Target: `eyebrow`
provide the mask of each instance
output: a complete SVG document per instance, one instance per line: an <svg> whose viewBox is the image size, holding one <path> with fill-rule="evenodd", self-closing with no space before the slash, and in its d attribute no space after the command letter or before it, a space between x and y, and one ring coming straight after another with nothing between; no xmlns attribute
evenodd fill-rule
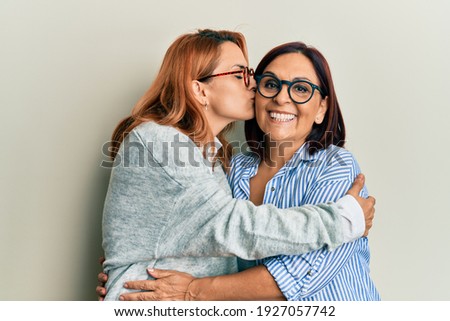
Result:
<svg viewBox="0 0 450 321"><path fill-rule="evenodd" d="M296 77L292 79L292 81L305 80L312 82L313 81L306 77ZM268 71L263 73L265 74L269 74L277 78L279 78L275 73Z"/></svg>
<svg viewBox="0 0 450 321"><path fill-rule="evenodd" d="M246 67L246 66L238 64L236 64L232 66L232 68L237 67L241 69L247 68Z"/></svg>

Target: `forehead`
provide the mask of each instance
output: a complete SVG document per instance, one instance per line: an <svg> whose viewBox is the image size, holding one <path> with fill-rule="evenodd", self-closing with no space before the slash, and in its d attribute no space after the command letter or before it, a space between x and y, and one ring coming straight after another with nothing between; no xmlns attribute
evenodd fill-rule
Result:
<svg viewBox="0 0 450 321"><path fill-rule="evenodd" d="M241 49L234 43L230 41L226 41L220 45L220 56L219 61L217 65L216 70L224 70L228 68L236 67L241 66L247 66L247 62Z"/></svg>
<svg viewBox="0 0 450 321"><path fill-rule="evenodd" d="M281 79L290 80L297 78L306 78L313 82L317 82L318 78L312 63L306 56L300 53L288 53L279 56L272 61L265 69L264 72L271 72Z"/></svg>

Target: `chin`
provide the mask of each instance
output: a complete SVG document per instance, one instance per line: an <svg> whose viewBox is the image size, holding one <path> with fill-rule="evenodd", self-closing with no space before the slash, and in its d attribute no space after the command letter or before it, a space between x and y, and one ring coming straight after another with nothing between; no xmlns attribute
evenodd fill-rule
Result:
<svg viewBox="0 0 450 321"><path fill-rule="evenodd" d="M244 120L249 120L254 118L255 116L256 115L252 112L251 112L247 114L241 119Z"/></svg>
<svg viewBox="0 0 450 321"><path fill-rule="evenodd" d="M279 132L275 130L270 130L268 131L263 131L266 133L270 133L270 137L272 141L281 142L288 141L292 140L292 137L285 133Z"/></svg>

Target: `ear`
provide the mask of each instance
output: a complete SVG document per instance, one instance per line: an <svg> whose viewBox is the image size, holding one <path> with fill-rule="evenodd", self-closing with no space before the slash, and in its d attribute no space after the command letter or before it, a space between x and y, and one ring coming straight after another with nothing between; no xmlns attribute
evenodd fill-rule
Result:
<svg viewBox="0 0 450 321"><path fill-rule="evenodd" d="M321 100L318 111L315 118L315 123L317 124L321 124L323 121L325 116L328 109L328 97L325 97L325 98Z"/></svg>
<svg viewBox="0 0 450 321"><path fill-rule="evenodd" d="M194 96L196 99L202 106L208 103L205 91L204 85L203 83L198 81L199 80L193 80L191 84L192 85L192 89Z"/></svg>

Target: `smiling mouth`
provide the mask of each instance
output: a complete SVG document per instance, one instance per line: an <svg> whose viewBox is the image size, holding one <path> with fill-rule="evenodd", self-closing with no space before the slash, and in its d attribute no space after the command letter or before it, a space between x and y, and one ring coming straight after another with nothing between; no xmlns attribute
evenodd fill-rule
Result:
<svg viewBox="0 0 450 321"><path fill-rule="evenodd" d="M288 122L293 120L293 119L297 116L293 114L281 113L273 112L269 112L269 115L271 119L277 122Z"/></svg>

